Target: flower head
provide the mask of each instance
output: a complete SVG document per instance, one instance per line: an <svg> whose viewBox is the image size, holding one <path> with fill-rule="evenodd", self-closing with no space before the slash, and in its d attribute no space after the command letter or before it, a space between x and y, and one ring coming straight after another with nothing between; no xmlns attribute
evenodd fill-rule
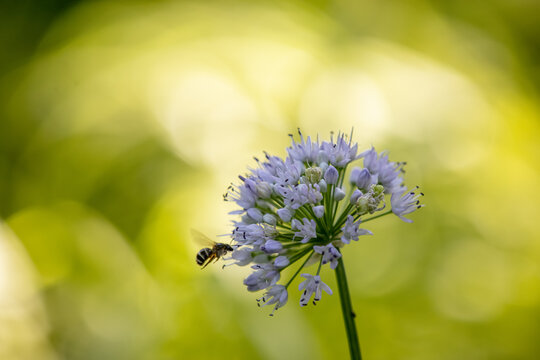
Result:
<svg viewBox="0 0 540 360"><path fill-rule="evenodd" d="M240 183L229 187L225 200L234 202L237 207L230 213L237 218L233 221L232 240L235 249L227 260L231 261L230 265L246 266L251 264L252 273L243 281L249 291L267 290L265 294L258 302L263 305L274 305L274 311L286 304L288 297L288 287L302 268L307 267L314 261L318 261L319 265L315 275L305 273L300 275L306 279L298 287L302 292L300 303L304 307L314 294L313 304L320 300L322 291L332 294L332 290L321 280L320 272L323 264L329 264L330 269L336 269L343 256L338 248L359 240L361 236L373 234L369 230L360 228L360 224L367 221L366 216L375 218L392 212L405 221L411 221L403 216L419 208L418 194L411 192L404 193L403 176L403 163L390 161L386 152L378 153L372 148L358 154L358 146L345 134L332 135L329 141L314 140L310 137L304 137L299 131L299 141L293 138L285 159L265 153L264 160L256 159L257 166L244 175L239 176ZM278 284L285 270L302 259L302 264L286 284ZM362 158L364 167L353 167L348 182L345 182L345 175L350 164ZM392 210L376 215L385 208L389 195Z"/></svg>

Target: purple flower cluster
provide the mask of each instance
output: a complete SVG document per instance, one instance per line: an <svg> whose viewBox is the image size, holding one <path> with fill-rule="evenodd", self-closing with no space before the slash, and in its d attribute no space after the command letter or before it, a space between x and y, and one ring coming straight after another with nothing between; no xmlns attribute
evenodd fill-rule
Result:
<svg viewBox="0 0 540 360"><path fill-rule="evenodd" d="M254 271L243 281L249 291L267 290L265 295L258 300L260 305L274 305L274 311L286 304L288 297L287 288L308 261L320 263L316 275L302 274L306 280L300 284L299 290L303 291L300 302L302 306L306 305L314 294L313 304L320 300L322 290L332 295L331 289L321 280L319 275L322 265L329 263L330 269L335 269L341 257L340 248L363 235L372 234L369 230L360 228L364 216L381 211L385 208L386 196L390 196L391 210L383 214L393 213L405 221L412 222L403 216L421 207L418 198L424 194L406 190L403 184L403 163L391 162L385 152L378 153L372 148L358 154L358 145L345 135L331 136L330 141L314 141L309 137L305 138L299 131L300 138L298 142L292 137L292 144L287 150L288 156L284 159L266 154L264 161L257 160L257 166L244 176L239 176L241 184L230 186L224 199L237 203L238 209L230 213L240 218L233 221L232 239L235 250L227 260L231 261L228 265L250 266ZM283 285L278 284L282 271L302 259L303 263L288 282ZM348 171L349 164L363 158L363 167L355 167ZM348 173L349 181L345 181Z"/></svg>

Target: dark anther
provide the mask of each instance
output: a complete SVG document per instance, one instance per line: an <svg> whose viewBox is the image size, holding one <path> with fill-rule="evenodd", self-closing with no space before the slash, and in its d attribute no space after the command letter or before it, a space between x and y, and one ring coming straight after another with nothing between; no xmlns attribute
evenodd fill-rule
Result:
<svg viewBox="0 0 540 360"><path fill-rule="evenodd" d="M352 318L356 318L356 313L355 315L354 311L351 311L351 314Z"/></svg>

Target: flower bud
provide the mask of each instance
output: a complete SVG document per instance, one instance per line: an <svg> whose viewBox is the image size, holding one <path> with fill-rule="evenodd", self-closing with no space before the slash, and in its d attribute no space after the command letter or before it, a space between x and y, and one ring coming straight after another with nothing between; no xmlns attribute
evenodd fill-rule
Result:
<svg viewBox="0 0 540 360"><path fill-rule="evenodd" d="M293 215L291 211L287 208L277 209L277 215L279 216L281 220L285 222L289 222L291 219Z"/></svg>
<svg viewBox="0 0 540 360"><path fill-rule="evenodd" d="M319 186L320 191L324 193L327 191L327 184L323 178L318 184Z"/></svg>
<svg viewBox="0 0 540 360"><path fill-rule="evenodd" d="M265 264L269 262L269 256L266 254L262 253L257 255L253 258L253 262L257 264Z"/></svg>
<svg viewBox="0 0 540 360"><path fill-rule="evenodd" d="M275 226L277 222L276 218L272 215L270 214L267 214L263 215L263 221L268 224L271 225Z"/></svg>
<svg viewBox="0 0 540 360"><path fill-rule="evenodd" d="M353 168L350 174L350 176L349 180L351 184L355 184L357 183L357 179L359 174L361 170L359 167L354 167L356 168Z"/></svg>
<svg viewBox="0 0 540 360"><path fill-rule="evenodd" d="M266 182L260 182L256 187L257 193L260 198L265 198L263 199L269 198L272 194L272 185Z"/></svg>
<svg viewBox="0 0 540 360"><path fill-rule="evenodd" d="M256 208L251 208L247 210L247 213L250 218L257 222L261 222L263 218L263 216L260 210Z"/></svg>
<svg viewBox="0 0 540 360"><path fill-rule="evenodd" d="M384 187L381 185L372 185L371 188L374 197L380 197L384 192Z"/></svg>
<svg viewBox="0 0 540 360"><path fill-rule="evenodd" d="M308 182L312 184L316 184L321 180L322 176L322 169L318 167L310 167L305 170L305 176Z"/></svg>
<svg viewBox="0 0 540 360"><path fill-rule="evenodd" d="M358 172L356 179L356 184L359 188L364 189L368 189L372 183L372 177L368 169L364 168Z"/></svg>
<svg viewBox="0 0 540 360"><path fill-rule="evenodd" d="M282 244L278 241L270 239L271 240L267 240L265 244L262 247L261 245L261 250L269 254L278 252L279 251L282 249Z"/></svg>
<svg viewBox="0 0 540 360"><path fill-rule="evenodd" d="M363 195L359 197L356 203L357 209L358 214L362 215L366 214L369 210L369 201L368 196L364 195Z"/></svg>
<svg viewBox="0 0 540 360"><path fill-rule="evenodd" d="M352 194L350 200L351 204L356 204L357 200L358 202L359 197L363 195L362 191L361 191L358 189L356 189Z"/></svg>
<svg viewBox="0 0 540 360"><path fill-rule="evenodd" d="M282 255L277 257L276 258L274 261L274 265L279 268L282 268L290 264L290 260L285 256Z"/></svg>
<svg viewBox="0 0 540 360"><path fill-rule="evenodd" d="M324 207L323 205L319 205L314 207L313 208L314 213L317 218L322 218L322 217L324 214Z"/></svg>
<svg viewBox="0 0 540 360"><path fill-rule="evenodd" d="M336 201L340 201L344 199L346 195L344 191L341 188L337 187L336 186L334 193L334 198Z"/></svg>
<svg viewBox="0 0 540 360"><path fill-rule="evenodd" d="M327 169L324 175L324 180L325 180L327 184L336 184L339 176L339 174L337 170L334 166L330 165Z"/></svg>

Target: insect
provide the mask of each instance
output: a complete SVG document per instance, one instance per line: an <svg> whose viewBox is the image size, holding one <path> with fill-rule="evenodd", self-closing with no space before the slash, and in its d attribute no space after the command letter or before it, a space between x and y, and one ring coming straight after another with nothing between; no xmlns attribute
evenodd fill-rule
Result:
<svg viewBox="0 0 540 360"><path fill-rule="evenodd" d="M203 269L214 260L215 263L221 257L225 255L230 251L233 251L233 247L231 245L223 243L218 243L213 241L201 233L195 230L192 230L192 236L199 242L204 243L212 247L206 247L202 249L197 253L196 257L196 261L199 266Z"/></svg>

